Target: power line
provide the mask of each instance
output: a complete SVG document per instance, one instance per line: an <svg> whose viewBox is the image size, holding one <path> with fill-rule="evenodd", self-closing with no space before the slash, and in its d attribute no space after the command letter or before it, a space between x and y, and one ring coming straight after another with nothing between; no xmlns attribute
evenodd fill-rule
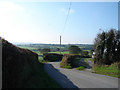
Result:
<svg viewBox="0 0 120 90"><path fill-rule="evenodd" d="M70 2L67 15L64 25L62 33L62 35L64 30L65 30L68 19L68 18L71 8L72 3Z"/></svg>
<svg viewBox="0 0 120 90"><path fill-rule="evenodd" d="M71 4L73 3L70 2L68 11L66 19L64 25L63 30L61 34L64 34L63 33L64 29L65 31L66 23L67 23L69 14L71 9ZM60 55L61 53L61 35L60 36Z"/></svg>

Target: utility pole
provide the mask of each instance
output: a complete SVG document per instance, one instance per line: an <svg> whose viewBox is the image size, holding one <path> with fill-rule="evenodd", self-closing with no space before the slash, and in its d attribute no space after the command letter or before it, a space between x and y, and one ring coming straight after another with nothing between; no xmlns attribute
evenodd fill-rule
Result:
<svg viewBox="0 0 120 90"><path fill-rule="evenodd" d="M61 53L61 35L60 37L60 55Z"/></svg>

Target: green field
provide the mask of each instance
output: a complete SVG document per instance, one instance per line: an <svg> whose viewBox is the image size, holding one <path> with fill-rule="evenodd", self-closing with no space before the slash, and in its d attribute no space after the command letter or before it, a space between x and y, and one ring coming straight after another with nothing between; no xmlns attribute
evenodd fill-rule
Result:
<svg viewBox="0 0 120 90"><path fill-rule="evenodd" d="M63 51L65 52L61 52L62 55L63 54L64 55L65 54L69 54L69 51ZM61 53L60 52L51 52L49 53L54 53L59 54Z"/></svg>
<svg viewBox="0 0 120 90"><path fill-rule="evenodd" d="M23 48L31 50L36 49L35 47L25 46L20 46L18 47Z"/></svg>
<svg viewBox="0 0 120 90"><path fill-rule="evenodd" d="M39 51L33 51L35 52L39 55L44 55ZM61 54L65 55L63 54L69 54L69 51L64 51L66 52L61 52L62 53ZM53 53L60 54L61 53L60 52L47 52L49 53Z"/></svg>

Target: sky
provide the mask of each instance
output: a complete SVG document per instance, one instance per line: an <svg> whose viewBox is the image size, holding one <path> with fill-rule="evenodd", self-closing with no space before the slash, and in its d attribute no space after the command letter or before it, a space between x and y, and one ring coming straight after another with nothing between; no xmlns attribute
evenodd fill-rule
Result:
<svg viewBox="0 0 120 90"><path fill-rule="evenodd" d="M106 31L112 28L117 29L118 29L118 2L71 2L71 6L66 24L65 23L69 8L70 2L20 2L4 1L0 1L0 36L4 38L10 42L23 42L38 43L55 44L59 44L59 39L61 34L62 38L62 44L92 44L94 43L94 39L98 33L102 30Z"/></svg>

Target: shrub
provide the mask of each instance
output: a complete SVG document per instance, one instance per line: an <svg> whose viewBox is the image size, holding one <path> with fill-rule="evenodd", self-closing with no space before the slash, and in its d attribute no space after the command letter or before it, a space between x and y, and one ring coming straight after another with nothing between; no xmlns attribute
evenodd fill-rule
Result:
<svg viewBox="0 0 120 90"><path fill-rule="evenodd" d="M66 67L69 63L71 66L71 67L75 67L76 65L75 61L76 63L76 58L81 57L78 55L66 54L65 54L62 59L61 64L60 62L60 67L63 67L63 69L65 65Z"/></svg>
<svg viewBox="0 0 120 90"><path fill-rule="evenodd" d="M44 53L43 55L43 59L46 60L51 61L55 61L62 60L63 55L54 53Z"/></svg>
<svg viewBox="0 0 120 90"><path fill-rule="evenodd" d="M43 49L39 51L42 53L47 53L51 51L49 48L43 48Z"/></svg>
<svg viewBox="0 0 120 90"><path fill-rule="evenodd" d="M78 46L72 45L69 47L69 53L72 54L78 54L82 51L81 50Z"/></svg>

